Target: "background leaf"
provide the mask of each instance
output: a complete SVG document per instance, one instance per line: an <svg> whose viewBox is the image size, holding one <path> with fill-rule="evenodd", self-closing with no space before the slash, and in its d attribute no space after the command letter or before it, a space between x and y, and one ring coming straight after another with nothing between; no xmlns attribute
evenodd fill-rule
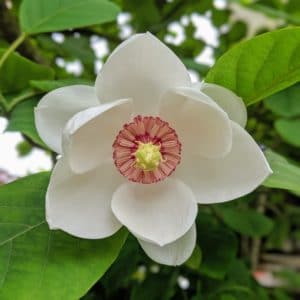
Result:
<svg viewBox="0 0 300 300"><path fill-rule="evenodd" d="M0 71L0 90L3 94L8 93L15 93L19 91L28 87L29 81L37 79L53 79L54 73L51 68L37 64L27 59L16 53L12 53L1 68ZM0 58L3 54L6 49L0 49Z"/></svg>
<svg viewBox="0 0 300 300"><path fill-rule="evenodd" d="M300 119L291 119L293 120L285 119L280 119L275 122L275 127L280 136L284 139L283 140L292 145L296 147L300 147L300 133L299 135L300 129Z"/></svg>
<svg viewBox="0 0 300 300"><path fill-rule="evenodd" d="M278 93L275 94L266 99L265 102L266 107L270 109L273 113L279 116L290 118L298 116L300 116L300 85L298 84L297 84L289 88L283 90Z"/></svg>
<svg viewBox="0 0 300 300"><path fill-rule="evenodd" d="M90 81L81 79L74 78L72 79L50 80L34 80L30 81L30 85L35 88L41 91L45 92L49 92L55 89L56 89L67 86L74 85L79 85L83 84L84 85L88 85L92 86L94 83Z"/></svg>
<svg viewBox="0 0 300 300"><path fill-rule="evenodd" d="M268 149L265 153L267 159L273 171L273 174L269 176L263 184L264 186L268 187L286 189L295 192L300 193L300 184L299 186L300 178L300 167L294 164L284 157Z"/></svg>
<svg viewBox="0 0 300 300"><path fill-rule="evenodd" d="M211 216L203 213L199 213L197 219L197 228L198 244L202 252L202 261L200 269L201 273L213 278L222 279L225 275L230 264L232 259L235 257L237 250L237 241L235 235L228 229L220 225L215 224L211 222Z"/></svg>
<svg viewBox="0 0 300 300"><path fill-rule="evenodd" d="M20 17L21 27L23 31L29 34L34 34L38 33L56 31L93 25L111 21L115 19L119 10L117 6L111 2L104 0L50 0L52 1L44 0L24 0L21 5L20 10Z"/></svg>
<svg viewBox="0 0 300 300"><path fill-rule="evenodd" d="M193 251L192 255L190 257L185 263L186 266L194 270L198 270L201 264L202 257L202 253L200 248L197 244Z"/></svg>
<svg viewBox="0 0 300 300"><path fill-rule="evenodd" d="M37 104L39 99L36 97L27 100L17 105L12 111L8 126L6 129L6 131L20 132L24 134L28 137L35 143L43 147L43 148L47 148L47 147L40 138L38 134L35 126L34 117L34 108Z"/></svg>
<svg viewBox="0 0 300 300"><path fill-rule="evenodd" d="M26 177L0 188L0 286L0 299L6 300L11 299L19 300L38 299L48 300L59 299L73 300L80 298L104 273L116 258L123 244L127 234L124 229L110 238L99 240L86 240L73 237L60 231L50 231L45 221L44 210L44 198L49 179L49 173L42 173Z"/></svg>
<svg viewBox="0 0 300 300"><path fill-rule="evenodd" d="M261 237L266 235L270 233L273 227L273 223L271 219L255 211L251 210L241 210L236 207L231 209L232 208L226 208L220 209L219 206L220 213L222 217L224 222L231 228L235 231L246 236L257 237Z"/></svg>
<svg viewBox="0 0 300 300"><path fill-rule="evenodd" d="M300 49L300 28L289 28L263 34L243 42L235 46L220 58L209 72L205 81L221 85L233 91L243 99L247 105L257 102L277 92L294 84L300 80L300 62L298 58L298 53Z"/></svg>

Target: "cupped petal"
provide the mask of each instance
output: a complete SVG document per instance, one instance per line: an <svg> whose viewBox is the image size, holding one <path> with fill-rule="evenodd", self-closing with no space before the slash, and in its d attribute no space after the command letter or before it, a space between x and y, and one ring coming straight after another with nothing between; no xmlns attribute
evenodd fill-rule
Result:
<svg viewBox="0 0 300 300"><path fill-rule="evenodd" d="M212 158L225 156L231 150L232 140L232 131L228 115L215 103L206 95L192 88L182 87L170 90L163 95L160 106L160 113L161 118L168 122L176 131L182 144L182 152L188 154L201 155L205 157Z"/></svg>
<svg viewBox="0 0 300 300"><path fill-rule="evenodd" d="M165 91L170 88L183 85L187 86L191 84L188 72L183 64L173 52L155 37L149 33L135 35L120 45L111 55L106 62L96 80L96 88L97 94L102 103L113 101L122 98L132 98L134 102L134 106L135 114L152 115L157 113L159 97Z"/></svg>
<svg viewBox="0 0 300 300"><path fill-rule="evenodd" d="M96 106L100 103L96 95L94 87L82 85L74 85L70 86L64 87L51 91L42 98L35 109L35 122L38 133L42 139L49 147L51 149L58 153L62 153L62 132L68 120L75 114L90 107Z"/></svg>
<svg viewBox="0 0 300 300"><path fill-rule="evenodd" d="M129 99L123 99L114 102L108 103L82 111L78 113L70 119L65 127L63 137L63 152L67 157L72 170L77 173L82 173L87 171L108 160L112 160L113 152L112 146L115 138L122 127L129 120L132 113L132 101Z"/></svg>
<svg viewBox="0 0 300 300"><path fill-rule="evenodd" d="M229 154L223 158L211 159L205 159L199 156L193 155L183 157L182 162L177 168L174 176L182 180L191 187L197 199L197 203L217 203L229 201L247 194L251 192L261 184L272 172L268 163L262 151L250 135L239 125L234 122L231 122L233 130L233 143L232 148Z"/></svg>
<svg viewBox="0 0 300 300"><path fill-rule="evenodd" d="M209 96L212 99L226 112L231 120L237 123L243 127L245 127L247 122L247 110L243 100L230 90L222 86L217 85L203 82L200 88L202 92Z"/></svg>
<svg viewBox="0 0 300 300"><path fill-rule="evenodd" d="M52 173L46 196L46 219L51 229L60 229L72 235L82 238L93 239L104 238L110 236L120 229L122 225L115 217L111 209L111 204L112 194L123 181L123 179L115 169L112 163L108 163L84 174L74 174L69 167L65 157L61 157L57 163Z"/></svg>
<svg viewBox="0 0 300 300"><path fill-rule="evenodd" d="M174 179L167 179L159 183L146 185L147 184L126 183L120 186L113 195L112 204L112 208L113 212L119 221L124 225L135 235L144 240L163 246L176 240L186 233L195 221L197 210L197 205L192 191L181 181Z"/></svg>
<svg viewBox="0 0 300 300"><path fill-rule="evenodd" d="M181 237L175 241L164 246L159 246L159 245L138 239L139 242L142 248L145 252L150 258L158 263L171 266L175 266L183 264L191 255L195 247L196 243L196 227L194 223L191 228Z"/></svg>

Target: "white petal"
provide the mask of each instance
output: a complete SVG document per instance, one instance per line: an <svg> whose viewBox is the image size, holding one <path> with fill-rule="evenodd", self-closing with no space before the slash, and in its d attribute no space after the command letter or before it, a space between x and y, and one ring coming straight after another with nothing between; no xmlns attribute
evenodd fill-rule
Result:
<svg viewBox="0 0 300 300"><path fill-rule="evenodd" d="M245 127L247 120L247 110L243 100L230 90L221 86L214 84L206 83L201 84L201 91L210 97L228 114L229 118L237 123L243 127Z"/></svg>
<svg viewBox="0 0 300 300"><path fill-rule="evenodd" d="M171 243L164 246L160 246L149 242L144 241L140 239L138 240L141 246L145 252L150 258L158 263L173 266L181 265L183 263L190 257L195 247L196 241L196 228L195 223L188 231L188 232L181 237L175 241Z"/></svg>
<svg viewBox="0 0 300 300"><path fill-rule="evenodd" d="M182 151L188 155L193 154L211 158L224 156L230 151L232 143L232 131L229 118L223 110L206 95L192 88L177 88L168 91L162 98L160 109L160 116L165 120L169 122L171 127L175 129L182 144Z"/></svg>
<svg viewBox="0 0 300 300"><path fill-rule="evenodd" d="M179 59L173 52L150 33L140 34L134 36L120 45L111 55L106 62L96 80L96 88L97 94L102 103L107 102L122 98L132 98L134 101L134 109L136 114L144 114L149 115L157 113L157 106L160 95L169 88L184 85L190 85L190 79L187 71L185 67Z"/></svg>
<svg viewBox="0 0 300 300"><path fill-rule="evenodd" d="M99 100L97 99L94 87L79 85L75 85L73 86L63 87L50 92L43 97L35 109L35 123L38 132L43 141L53 150L58 153L62 152L61 146L63 129L68 120L75 114L78 112L93 106L99 105Z"/></svg>
<svg viewBox="0 0 300 300"><path fill-rule="evenodd" d="M132 111L132 100L124 99L109 103L103 104L99 106L88 109L78 113L72 118L68 122L64 130L63 139L63 149L68 158L72 170L77 173L82 173L95 167L101 163L112 159L112 145L116 136L124 124L129 121Z"/></svg>
<svg viewBox="0 0 300 300"><path fill-rule="evenodd" d="M80 175L75 174L70 170L64 156L57 163L53 171L46 196L46 215L47 221L51 229L60 229L73 235L78 237L92 239L102 238L110 236L116 232L122 226L115 217L111 210L111 203L112 195L118 185L122 183L123 179L118 173L112 163L103 165L93 171Z"/></svg>
<svg viewBox="0 0 300 300"><path fill-rule="evenodd" d="M112 205L112 209L115 215L121 223L127 227L133 234L144 240L155 243L161 246L173 242L187 232L194 222L197 212L197 205L193 193L185 184L178 180L171 179L167 179L161 182L149 185L132 183L125 183L117 189L113 196Z"/></svg>
<svg viewBox="0 0 300 300"><path fill-rule="evenodd" d="M262 151L250 135L240 126L232 121L233 133L233 143L231 152L225 158L209 159L204 159L199 156L185 156L180 164L177 168L174 176L182 180L190 186L197 198L197 203L214 203L225 202L242 196L251 192L261 184L272 172L268 163Z"/></svg>

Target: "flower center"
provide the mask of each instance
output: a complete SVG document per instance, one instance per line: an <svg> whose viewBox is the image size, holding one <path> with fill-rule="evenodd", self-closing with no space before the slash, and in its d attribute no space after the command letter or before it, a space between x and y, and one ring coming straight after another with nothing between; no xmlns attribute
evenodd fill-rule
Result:
<svg viewBox="0 0 300 300"><path fill-rule="evenodd" d="M137 151L135 152L136 164L137 167L145 171L153 171L158 168L159 165L162 160L162 156L160 152L160 146L155 145L150 142L151 143L144 143L140 142Z"/></svg>
<svg viewBox="0 0 300 300"><path fill-rule="evenodd" d="M129 180L135 182L146 184L154 183L163 180L172 174L180 162L181 156L181 144L174 129L170 127L168 123L162 120L158 117L144 116L136 116L132 122L124 125L117 136L113 144L113 156L114 162L119 172Z"/></svg>

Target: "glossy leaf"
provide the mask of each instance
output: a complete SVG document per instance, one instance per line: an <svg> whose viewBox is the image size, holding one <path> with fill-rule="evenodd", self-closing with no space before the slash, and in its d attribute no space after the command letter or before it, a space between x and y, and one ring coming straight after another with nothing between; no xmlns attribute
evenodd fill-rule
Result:
<svg viewBox="0 0 300 300"><path fill-rule="evenodd" d="M265 104L268 109L269 109L275 114L280 116L289 118L292 117L300 116L300 85L298 84L291 87L281 91L271 96L265 100Z"/></svg>
<svg viewBox="0 0 300 300"><path fill-rule="evenodd" d="M28 0L24 0L21 5L20 10L20 17L21 27L23 31L29 34L34 34L38 33L56 31L88 26L108 22L115 19L119 10L117 6L111 2L106 0Z"/></svg>
<svg viewBox="0 0 300 300"><path fill-rule="evenodd" d="M60 231L50 231L45 221L45 209L44 198L49 179L49 173L39 173L0 187L0 299L12 299L16 300L39 299L47 300L58 299L71 300L80 298L104 273L116 258L126 238L126 232L122 230L111 238L100 240L87 240L75 238Z"/></svg>
<svg viewBox="0 0 300 300"><path fill-rule="evenodd" d="M34 97L23 102L16 106L12 112L11 115L8 126L6 130L7 131L20 132L24 134L28 137L34 142L44 148L48 148L43 142L40 138L38 134L35 126L34 117L34 108L37 104L39 99Z"/></svg>
<svg viewBox="0 0 300 300"><path fill-rule="evenodd" d="M221 209L220 212L222 216L224 222L231 228L235 231L241 234L246 236L250 236L255 238L264 236L270 233L273 227L273 223L271 219L253 210L239 210L235 207L236 208L229 208Z"/></svg>
<svg viewBox="0 0 300 300"><path fill-rule="evenodd" d="M37 64L19 55L20 54L12 53L8 58L3 65L0 70L0 90L3 94L8 93L15 93L28 87L30 80L40 79L53 79L54 75L53 70L48 67ZM0 58L3 54L6 49L0 49Z"/></svg>
<svg viewBox="0 0 300 300"><path fill-rule="evenodd" d="M45 92L49 92L55 89L57 89L66 86L75 85L79 85L83 84L84 85L88 85L92 86L94 83L87 80L86 80L74 78L70 79L50 80L34 80L30 81L30 85L35 88L41 91Z"/></svg>
<svg viewBox="0 0 300 300"><path fill-rule="evenodd" d="M146 279L135 287L132 291L131 295L130 300L140 300L144 299L159 300L170 300L174 294L178 275L174 272L172 276L168 275L162 275L158 276L155 274L148 275Z"/></svg>
<svg viewBox="0 0 300 300"><path fill-rule="evenodd" d="M288 28L263 34L254 38L240 43L232 48L219 59L206 77L206 81L221 85L233 91L242 98L249 105L259 101L277 92L294 84L300 80L300 62L298 58L298 53L300 49L300 28Z"/></svg>
<svg viewBox="0 0 300 300"><path fill-rule="evenodd" d="M283 140L292 145L296 147L300 147L300 134L299 136L300 128L300 119L291 119L293 120L285 119L280 119L275 122L275 127L280 136L284 139Z"/></svg>
<svg viewBox="0 0 300 300"><path fill-rule="evenodd" d="M230 264L232 260L235 256L237 251L237 241L235 235L228 229L222 226L215 224L211 222L211 217L208 215L199 213L198 216L197 228L198 244L201 249L202 253L202 261L200 269L201 273L207 276L218 279L222 279L225 275Z"/></svg>
<svg viewBox="0 0 300 300"><path fill-rule="evenodd" d="M289 161L285 157L274 152L268 149L265 153L267 159L273 171L273 174L269 176L263 185L267 187L284 189L292 191L300 194L300 184L299 186L300 178L300 167L296 165Z"/></svg>

